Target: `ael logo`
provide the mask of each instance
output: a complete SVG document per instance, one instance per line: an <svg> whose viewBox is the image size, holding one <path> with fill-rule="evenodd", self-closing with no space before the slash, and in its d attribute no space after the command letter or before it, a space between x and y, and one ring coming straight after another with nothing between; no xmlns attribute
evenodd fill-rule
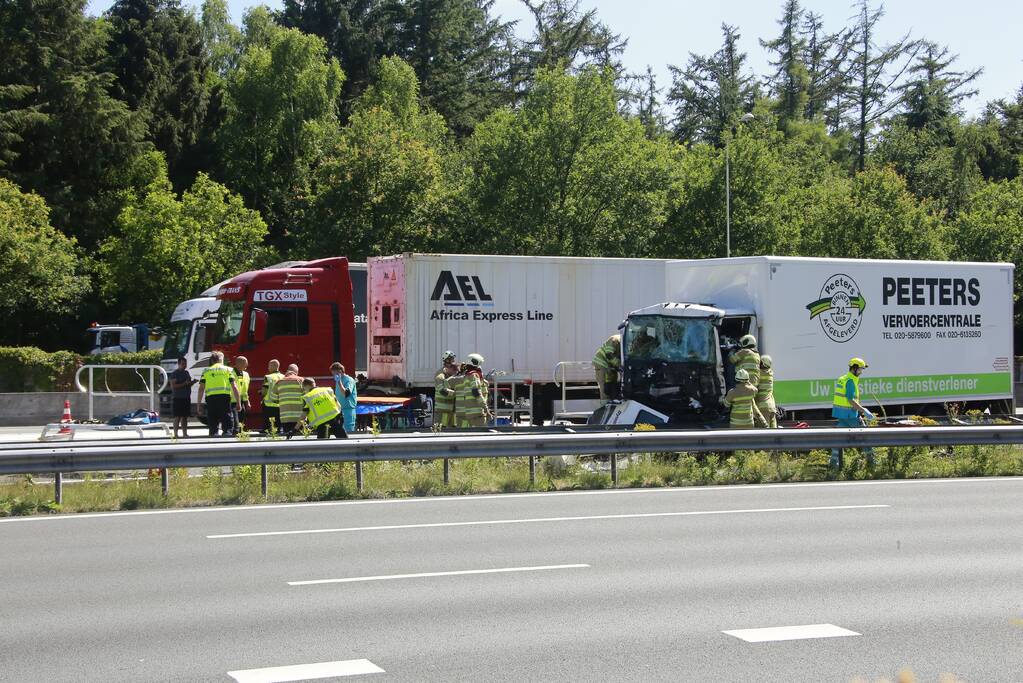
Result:
<svg viewBox="0 0 1023 683"><path fill-rule="evenodd" d="M467 306L472 307L493 306L492 297L485 290L478 276L454 275L449 270L445 270L440 273L431 296L431 301L443 301L445 306Z"/></svg>

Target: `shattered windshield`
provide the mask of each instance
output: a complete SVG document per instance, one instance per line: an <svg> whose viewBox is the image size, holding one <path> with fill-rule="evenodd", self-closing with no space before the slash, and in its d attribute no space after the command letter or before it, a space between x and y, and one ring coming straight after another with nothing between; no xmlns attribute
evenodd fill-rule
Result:
<svg viewBox="0 0 1023 683"><path fill-rule="evenodd" d="M654 316L636 316L629 319L624 340L626 358L645 360L659 360L677 362L700 362L711 363L716 361L714 327L709 319Z"/></svg>

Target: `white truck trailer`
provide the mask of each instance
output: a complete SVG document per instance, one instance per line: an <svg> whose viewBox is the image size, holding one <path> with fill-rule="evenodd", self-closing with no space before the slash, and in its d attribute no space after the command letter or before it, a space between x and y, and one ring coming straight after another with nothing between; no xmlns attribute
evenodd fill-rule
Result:
<svg viewBox="0 0 1023 683"><path fill-rule="evenodd" d="M846 371L850 357L863 357L870 365L860 385L865 401L916 412L926 403L932 412L946 402L1012 406L1013 310L1013 263L987 263L898 261L776 257L767 256L724 259L671 261L666 267L666 301L703 303L723 310L720 337L736 339L748 330L758 338L761 352L773 356L776 403L791 411L831 408L834 379Z"/></svg>
<svg viewBox="0 0 1023 683"><path fill-rule="evenodd" d="M451 349L462 359L476 351L486 358L486 368L507 372L504 381L534 386L534 420L549 417L554 399L560 397L560 389L552 385L556 365L563 362L575 362L562 367L565 381L574 385L594 384L593 370L586 363L630 310L664 298L666 260L427 254L406 254L368 259L369 301L369 380L376 385L431 392L443 351Z"/></svg>

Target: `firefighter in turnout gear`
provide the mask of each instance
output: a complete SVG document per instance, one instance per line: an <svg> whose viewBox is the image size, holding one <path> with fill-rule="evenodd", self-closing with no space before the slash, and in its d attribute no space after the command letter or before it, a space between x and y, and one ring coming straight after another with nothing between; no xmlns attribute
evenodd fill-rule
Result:
<svg viewBox="0 0 1023 683"><path fill-rule="evenodd" d="M455 393L449 385L449 381L457 374L458 368L454 351L446 351L442 358L442 368L435 374L434 412L433 425L442 428L455 426Z"/></svg>
<svg viewBox="0 0 1023 683"><path fill-rule="evenodd" d="M777 428L777 410L773 394L774 375L772 358L765 354L760 357L760 376L755 399L756 406L764 418L767 427L773 429Z"/></svg>
<svg viewBox="0 0 1023 683"><path fill-rule="evenodd" d="M755 389L758 385L760 376L760 357L757 351L757 340L753 335L747 334L740 338L739 343L740 348L729 356L729 361L737 371L741 369L746 371L750 383ZM738 377L736 381L738 385Z"/></svg>
<svg viewBox="0 0 1023 683"><path fill-rule="evenodd" d="M730 429L749 429L764 424L764 419L754 402L757 390L750 382L749 376L746 370L740 369L735 372L736 385L722 398L722 403L730 409Z"/></svg>
<svg viewBox="0 0 1023 683"><path fill-rule="evenodd" d="M455 393L455 422L457 427L477 427L484 426L488 420L489 412L486 400L486 387L480 373L473 371L473 367L469 362L461 365L459 374L449 380L449 386Z"/></svg>
<svg viewBox="0 0 1023 683"><path fill-rule="evenodd" d="M616 334L609 337L597 350L592 360L601 403L606 404L609 399L617 395L617 388L619 381L621 350L621 335Z"/></svg>

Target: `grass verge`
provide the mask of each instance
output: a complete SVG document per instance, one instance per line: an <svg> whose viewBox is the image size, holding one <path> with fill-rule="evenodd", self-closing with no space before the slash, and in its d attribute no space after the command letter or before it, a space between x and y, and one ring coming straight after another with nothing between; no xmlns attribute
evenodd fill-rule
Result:
<svg viewBox="0 0 1023 683"><path fill-rule="evenodd" d="M858 451L847 451L842 472L828 470L828 451L814 451L802 454L755 452L699 455L685 454L645 454L619 468L619 488L870 479L1023 475L1023 448L998 446L943 448L879 448L872 469ZM612 480L606 471L592 471L578 464L562 467L543 461L537 468L536 483L530 485L526 458L451 460L449 485L443 483L442 460L365 463L363 492L357 492L353 464L310 465L303 472L293 473L285 466L271 466L268 502L290 502L376 498L609 488ZM140 473L137 480L107 480L93 476L64 486L63 505L54 504L52 484L34 482L31 478L0 485L0 516L261 503L259 466L237 466L225 475L220 468L207 468L199 477L188 477L186 470L172 470L169 496L161 495L159 473Z"/></svg>

